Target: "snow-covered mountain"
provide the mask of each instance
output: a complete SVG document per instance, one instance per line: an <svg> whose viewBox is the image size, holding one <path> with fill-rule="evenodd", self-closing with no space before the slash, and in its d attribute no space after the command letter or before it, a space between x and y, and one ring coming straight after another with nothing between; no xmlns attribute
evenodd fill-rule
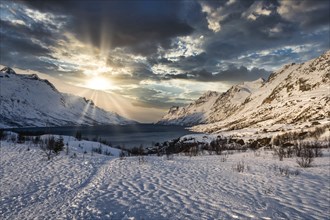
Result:
<svg viewBox="0 0 330 220"><path fill-rule="evenodd" d="M170 125L168 124L189 125L193 125L201 123L204 123L210 115L210 108L213 106L219 95L219 93L214 91L209 91L205 93L199 98L199 99L185 107L181 108L177 106L175 106L171 107L167 115L166 115L157 123L162 124L163 124Z"/></svg>
<svg viewBox="0 0 330 220"><path fill-rule="evenodd" d="M122 117L115 113L106 111L94 105L92 101L79 97L59 92L49 81L40 79L36 74L26 75L16 74L14 70L8 67L4 67L0 72L0 103L1 107L0 122L0 127L15 127L38 126L52 126L75 125L117 124L127 124L135 122Z"/></svg>
<svg viewBox="0 0 330 220"><path fill-rule="evenodd" d="M212 96L201 96L203 101L198 105L196 102L182 108L177 108L171 111L158 122L164 124L199 125L194 127L195 130L206 132L215 132L223 130L235 130L245 128L265 128L278 125L297 125L309 122L310 124L329 123L330 113L330 51L329 51L317 58L301 64L289 64L277 71L271 74L267 81L261 79L251 82L247 82L231 87L227 92L219 94L216 93ZM198 115L197 121L194 115Z"/></svg>

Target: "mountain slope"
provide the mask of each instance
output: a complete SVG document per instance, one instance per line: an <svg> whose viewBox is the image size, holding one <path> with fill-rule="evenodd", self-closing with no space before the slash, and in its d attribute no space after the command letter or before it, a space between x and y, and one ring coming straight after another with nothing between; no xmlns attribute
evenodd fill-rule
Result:
<svg viewBox="0 0 330 220"><path fill-rule="evenodd" d="M199 125L193 128L198 131L209 132L215 132L223 130L233 130L245 128L264 128L281 125L296 125L306 123L327 123L330 116L330 89L329 85L330 79L330 51L329 51L317 58L301 64L290 64L271 74L268 81L264 82L260 79L253 82L240 84L232 87L226 92L219 95L214 102L205 116L203 121L195 121L185 125L204 123L206 125ZM180 108L175 113L169 112L159 123L166 123L164 120L168 121L173 124L182 122L186 116L180 113ZM179 117L181 121L172 120Z"/></svg>
<svg viewBox="0 0 330 220"><path fill-rule="evenodd" d="M199 99L185 107L172 107L168 113L157 123L162 124L170 124L191 125L204 124L212 121L219 120L225 118L234 112L237 111L241 104L250 96L252 92L259 88L263 85L264 81L261 77L260 79L252 82L245 82L241 84L236 85L230 88L227 92L223 93L219 93L214 91L209 91L202 95Z"/></svg>
<svg viewBox="0 0 330 220"><path fill-rule="evenodd" d="M219 93L212 91L208 91L199 98L199 99L185 107L181 108L177 106L172 106L167 115L166 115L157 123L168 125L172 124L185 125L192 125L205 122L205 120L209 117L210 111L209 112L210 107L214 105L214 103L219 95Z"/></svg>
<svg viewBox="0 0 330 220"><path fill-rule="evenodd" d="M49 81L40 79L37 75L22 75L16 74L11 68L5 67L0 72L0 83L1 87L0 94L1 108L0 123L0 127L14 127L37 126L51 126L74 125L114 124L122 124L133 123L135 122L122 117L115 113L107 112L95 106L92 101L82 98L67 94L60 93Z"/></svg>

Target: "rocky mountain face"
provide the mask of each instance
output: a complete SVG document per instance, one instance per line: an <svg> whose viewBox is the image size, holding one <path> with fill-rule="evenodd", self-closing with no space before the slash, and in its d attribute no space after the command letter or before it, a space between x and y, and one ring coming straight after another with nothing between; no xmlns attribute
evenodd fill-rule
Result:
<svg viewBox="0 0 330 220"><path fill-rule="evenodd" d="M115 113L105 111L99 108L90 100L67 94L60 93L49 81L40 79L36 74L26 75L16 74L14 70L8 67L4 67L0 72L0 128L12 127L47 126L82 125L113 124L127 124L135 122L122 117Z"/></svg>
<svg viewBox="0 0 330 220"><path fill-rule="evenodd" d="M203 101L200 104L192 103L188 106L171 111L160 120L159 123L166 124L197 125L193 129L197 131L209 132L213 132L243 129L250 128L264 128L302 125L303 124L312 124L329 123L330 113L330 51L329 51L317 58L301 64L289 64L277 71L271 74L267 82L261 79L251 82L246 82L232 87L226 92L221 94L217 93L213 96L208 97L202 96ZM198 120L193 120L195 119L191 116L195 114L199 115Z"/></svg>

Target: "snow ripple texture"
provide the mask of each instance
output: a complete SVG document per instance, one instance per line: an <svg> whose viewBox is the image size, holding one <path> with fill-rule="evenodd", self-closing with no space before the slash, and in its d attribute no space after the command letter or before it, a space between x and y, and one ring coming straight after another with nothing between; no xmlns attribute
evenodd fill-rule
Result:
<svg viewBox="0 0 330 220"><path fill-rule="evenodd" d="M161 219L329 219L330 213L330 172L330 151L325 149L323 158L317 158L311 168L305 169L299 168L293 158L280 161L274 157L270 151L262 151L258 157L252 152L235 153L222 162L223 156L202 156L196 157L176 156L171 160L161 157L148 156L144 158L145 162L140 164L137 157L126 158L122 161L118 158L99 155L86 155L78 154L77 158L71 158L63 153L50 162L45 160L38 149L32 147L30 151L26 151L28 146L1 142L1 192L0 219ZM270 168L274 166L287 167L291 170L299 170L299 176L286 176L278 175ZM243 160L246 166L245 171L241 173L234 171L232 166Z"/></svg>

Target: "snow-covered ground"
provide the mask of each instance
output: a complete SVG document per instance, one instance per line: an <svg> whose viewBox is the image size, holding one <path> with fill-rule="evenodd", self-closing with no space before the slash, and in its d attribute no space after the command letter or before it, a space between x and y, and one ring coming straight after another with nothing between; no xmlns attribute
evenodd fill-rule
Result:
<svg viewBox="0 0 330 220"><path fill-rule="evenodd" d="M122 160L117 157L96 154L92 156L89 150L87 154L82 154L81 145L90 150L93 142L80 142L69 137L64 137L64 143L68 143L70 150L67 156L65 151L51 161L47 161L39 149L32 145L27 152L28 144L15 144L5 141L1 141L0 164L0 219L158 219L318 219L330 219L330 154L329 149L323 150L323 157L315 159L311 168L299 168L295 158L285 158L283 162L274 157L271 151L260 149L260 153L248 152L240 152L226 156L205 155L196 157L176 156L170 161L166 157L146 156L143 163L139 162L139 157L130 157ZM240 162L244 162L245 171L241 172L236 171L232 168ZM290 170L288 176L280 173L281 168ZM77 154L77 158L71 158L73 153Z"/></svg>

